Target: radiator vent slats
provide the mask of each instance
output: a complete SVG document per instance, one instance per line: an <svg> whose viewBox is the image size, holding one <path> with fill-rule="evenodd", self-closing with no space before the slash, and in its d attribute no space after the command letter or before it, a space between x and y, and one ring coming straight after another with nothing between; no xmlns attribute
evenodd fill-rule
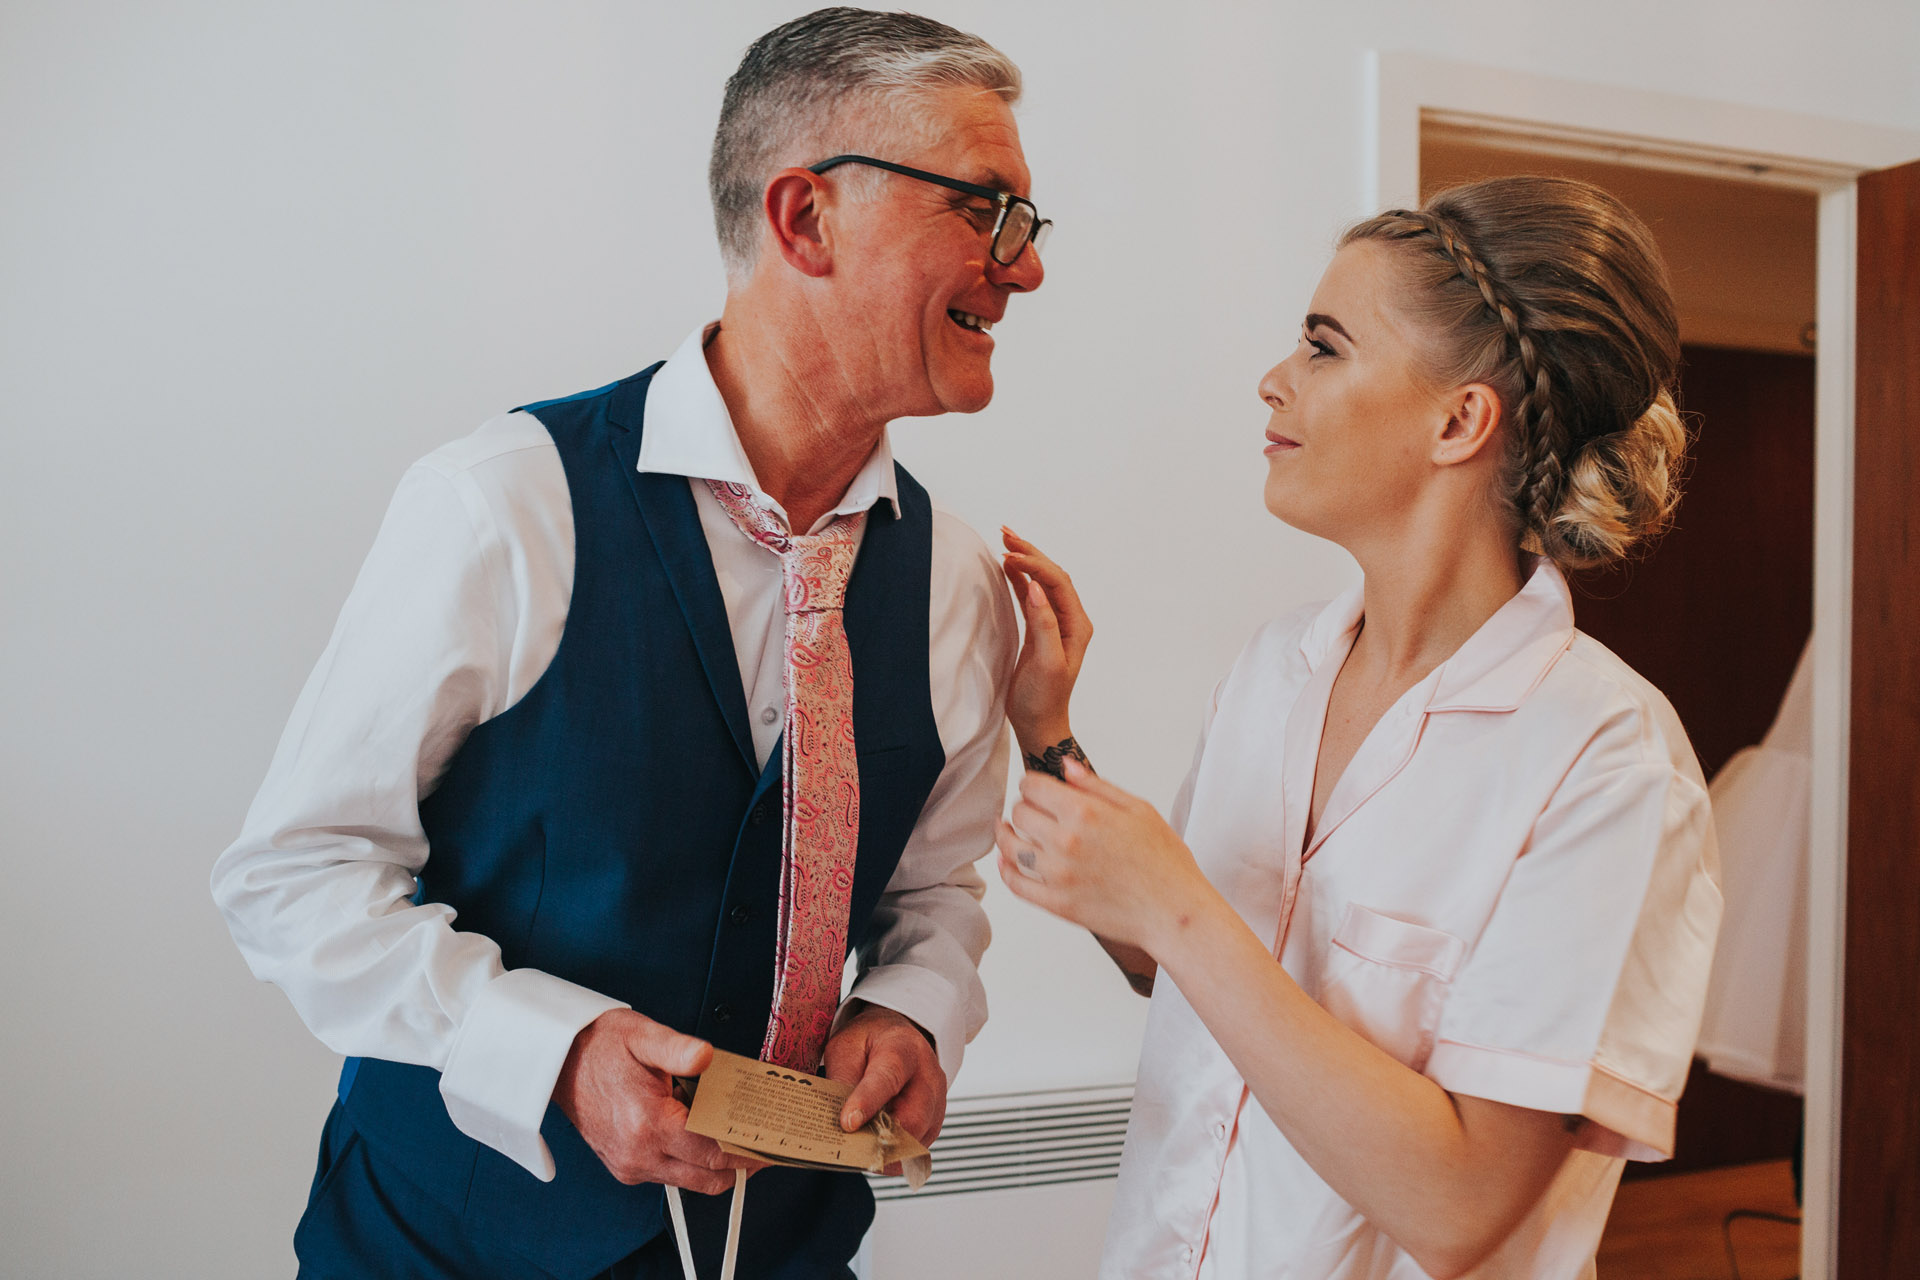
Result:
<svg viewBox="0 0 1920 1280"><path fill-rule="evenodd" d="M933 1176L919 1193L910 1192L901 1178L873 1176L869 1179L878 1201L971 1193L1106 1179L1116 1175L1131 1107L1133 1086L1124 1085L953 1098L935 1151Z"/></svg>

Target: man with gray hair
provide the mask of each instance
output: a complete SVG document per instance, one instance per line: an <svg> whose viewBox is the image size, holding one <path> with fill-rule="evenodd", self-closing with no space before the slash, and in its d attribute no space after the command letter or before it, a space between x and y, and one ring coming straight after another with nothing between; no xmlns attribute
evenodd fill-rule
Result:
<svg viewBox="0 0 1920 1280"><path fill-rule="evenodd" d="M757 40L728 84L712 160L712 196L729 281L724 310L661 363L595 391L526 406L431 454L408 471L237 841L216 864L213 891L254 974L282 986L314 1034L348 1057L295 1243L303 1277L679 1277L682 1268L663 1187L717 1194L749 1169L740 1276L844 1277L873 1211L858 1175L751 1166L690 1132L675 1079L699 1074L716 1046L855 1084L841 1121L853 1129L884 1107L922 1141L938 1134L950 1080L986 1012L976 967L989 938L974 861L991 847L1008 765L1002 705L1018 642L1013 609L994 557L891 459L892 419L982 409L992 396L990 329L1015 293L1039 287L1043 236L1012 114L1019 71L987 43L922 17L836 8L797 18ZM696 1270L719 1275L727 1203L696 1194L684 1206Z"/></svg>

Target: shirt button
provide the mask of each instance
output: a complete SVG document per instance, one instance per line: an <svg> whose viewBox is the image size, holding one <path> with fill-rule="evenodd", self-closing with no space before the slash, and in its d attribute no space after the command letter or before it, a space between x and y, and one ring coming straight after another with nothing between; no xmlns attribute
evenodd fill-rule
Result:
<svg viewBox="0 0 1920 1280"><path fill-rule="evenodd" d="M731 1020L732 1014L731 1007L724 1003L716 1003L712 1009L712 1015L716 1022L725 1023Z"/></svg>
<svg viewBox="0 0 1920 1280"><path fill-rule="evenodd" d="M760 712L760 720L763 725L771 726L776 722L779 716L778 709L769 705Z"/></svg>
<svg viewBox="0 0 1920 1280"><path fill-rule="evenodd" d="M1213 1130L1216 1141L1224 1142L1228 1134L1228 1125L1222 1121L1213 1125Z"/></svg>
<svg viewBox="0 0 1920 1280"><path fill-rule="evenodd" d="M734 925L744 925L750 920L752 912L746 905L735 905L729 914L729 918Z"/></svg>
<svg viewBox="0 0 1920 1280"><path fill-rule="evenodd" d="M1183 1248L1181 1258L1183 1264L1191 1264L1194 1256L1194 1248L1190 1245Z"/></svg>

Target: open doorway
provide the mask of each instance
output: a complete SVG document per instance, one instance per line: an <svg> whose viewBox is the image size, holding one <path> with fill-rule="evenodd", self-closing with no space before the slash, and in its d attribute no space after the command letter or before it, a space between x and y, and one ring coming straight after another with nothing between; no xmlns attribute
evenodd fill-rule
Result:
<svg viewBox="0 0 1920 1280"><path fill-rule="evenodd" d="M1491 148L1804 191L1817 199L1813 615L1821 620L1805 664L1810 733L1807 876L1792 890L1805 895L1805 1019L1790 1029L1804 1035L1804 1210L1799 1274L1810 1280L1872 1280L1909 1271L1920 1248L1920 1073L1920 957L1920 827L1920 665L1911 660L1920 626L1920 452L1913 444L1920 418L1920 150L1920 131L1500 69L1399 51L1369 54L1368 143L1375 163L1365 174L1359 210L1418 202L1422 137L1430 125L1463 130ZM1731 1275L1724 1255L1691 1270L1676 1256L1622 1274ZM1634 1182L1622 1189L1656 1188L1663 1207L1677 1178Z"/></svg>
<svg viewBox="0 0 1920 1280"><path fill-rule="evenodd" d="M1679 402L1695 433L1689 477L1675 527L1647 560L1573 579L1577 623L1668 694L1710 779L1769 734L1810 637L1814 595L1814 493L1818 198L1808 190L1491 145L1467 129L1427 120L1420 135L1420 197L1465 180L1525 173L1574 177L1608 189L1649 224L1670 266L1684 349ZM1673 1161L1627 1167L1626 1179L1660 1180L1660 1187L1623 1185L1600 1259L1602 1274L1730 1274L1730 1250L1746 1280L1799 1274L1798 1179L1803 1113L1799 1091L1803 1036L1747 1054L1705 1044L1681 1101ZM1789 1009L1783 1025L1804 1030L1804 926L1779 933L1781 948L1796 937L1802 950L1770 974L1747 975L1735 1000ZM1759 849L1726 849L1730 875L1754 875L1757 858L1799 858L1792 867L1757 869L1787 881L1804 880L1805 840ZM1726 931L1773 931L1784 923L1777 910L1758 919L1749 902L1730 892Z"/></svg>

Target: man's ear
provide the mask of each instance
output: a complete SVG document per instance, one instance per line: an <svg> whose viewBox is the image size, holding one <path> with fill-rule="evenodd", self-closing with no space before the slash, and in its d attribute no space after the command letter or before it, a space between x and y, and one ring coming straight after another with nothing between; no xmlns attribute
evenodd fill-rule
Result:
<svg viewBox="0 0 1920 1280"><path fill-rule="evenodd" d="M802 168L788 168L776 174L765 188L762 215L785 263L808 276L821 277L830 274L832 262L830 238L824 225L821 205L829 188L822 177Z"/></svg>
<svg viewBox="0 0 1920 1280"><path fill-rule="evenodd" d="M1433 460L1438 465L1458 465L1479 456L1495 435L1504 416L1504 407L1498 393L1486 384L1475 383L1456 388L1444 404L1448 416L1435 442Z"/></svg>

